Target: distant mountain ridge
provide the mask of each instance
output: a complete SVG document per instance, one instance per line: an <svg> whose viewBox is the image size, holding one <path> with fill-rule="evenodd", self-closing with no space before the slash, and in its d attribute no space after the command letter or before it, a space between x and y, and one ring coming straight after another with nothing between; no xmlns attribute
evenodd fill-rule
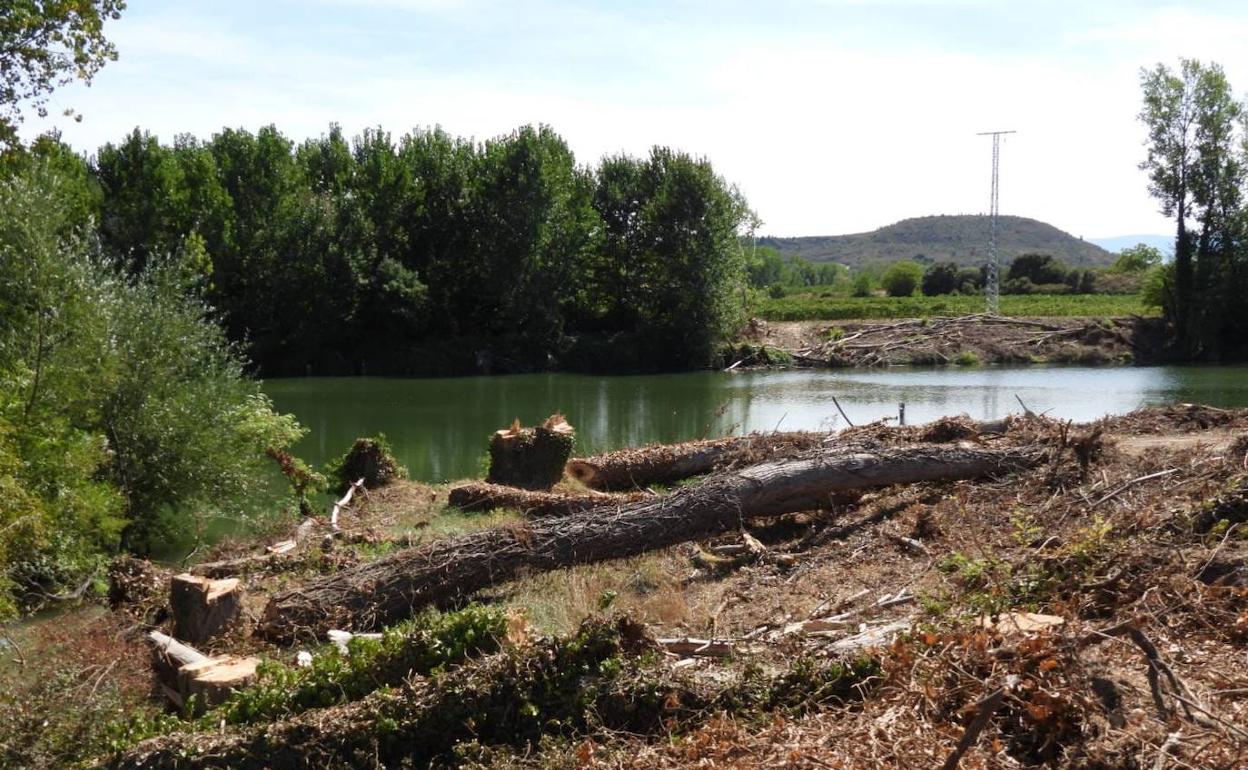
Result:
<svg viewBox="0 0 1248 770"><path fill-rule="evenodd" d="M815 262L833 261L853 267L872 262L890 262L908 258L922 262L952 261L965 266L977 266L987 262L991 220L985 215L936 215L906 219L871 232L831 236L792 237L761 237L757 243L777 249L784 256L799 256ZM1001 261L1005 264L1023 253L1045 253L1076 267L1104 267L1114 262L1114 255L1100 246L1073 236L1049 224L1025 217L1001 216L998 222L998 248Z"/></svg>

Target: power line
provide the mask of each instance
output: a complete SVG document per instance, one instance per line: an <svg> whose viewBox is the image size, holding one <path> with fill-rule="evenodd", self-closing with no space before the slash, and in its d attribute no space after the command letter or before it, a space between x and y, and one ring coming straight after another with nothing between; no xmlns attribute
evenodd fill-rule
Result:
<svg viewBox="0 0 1248 770"><path fill-rule="evenodd" d="M980 132L979 136L992 136L992 171L990 213L990 234L985 293L987 301L987 313L991 315L999 315L999 259L997 249L997 235L999 211L999 170L1000 136L1017 132L1012 130L1006 131Z"/></svg>

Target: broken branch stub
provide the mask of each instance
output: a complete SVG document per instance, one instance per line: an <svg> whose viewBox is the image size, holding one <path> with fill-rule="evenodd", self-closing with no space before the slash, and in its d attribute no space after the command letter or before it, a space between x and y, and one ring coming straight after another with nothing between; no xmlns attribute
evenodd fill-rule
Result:
<svg viewBox="0 0 1248 770"><path fill-rule="evenodd" d="M1038 449L993 450L969 447L916 447L873 452L843 453L766 463L711 477L698 486L681 489L671 495L607 509L597 509L556 519L543 519L467 534L400 551L374 562L318 579L303 587L275 595L265 610L259 633L275 641L292 641L301 636L322 637L328 629L365 630L396 622L429 605L448 603L524 573L624 557L740 528L741 519L820 509L834 492L925 481L944 481L997 475L1035 466L1045 455Z"/></svg>

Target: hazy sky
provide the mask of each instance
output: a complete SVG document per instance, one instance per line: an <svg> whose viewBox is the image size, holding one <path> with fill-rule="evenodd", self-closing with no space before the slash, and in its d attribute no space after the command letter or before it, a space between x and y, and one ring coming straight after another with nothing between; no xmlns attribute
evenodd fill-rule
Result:
<svg viewBox="0 0 1248 770"><path fill-rule="evenodd" d="M1002 213L1036 217L1083 237L1171 231L1146 193L1138 112L1140 68L1184 56L1220 62L1241 96L1248 87L1248 2L1155 3L1108 0L1013 2L978 0L776 0L748 2L503 2L499 0L131 0L121 20L105 29L121 53L88 88L71 86L55 93L50 108L72 107L85 115L83 123L56 120L74 147L91 151L139 126L167 140L184 131L206 138L225 125L253 129L271 122L294 139L321 134L335 120L350 134L377 124L395 133L438 124L451 133L484 139L526 123L548 123L564 136L584 164L621 151L638 154L659 143L710 157L718 171L741 188L772 235L811 235L865 231L912 215L985 212L989 195L990 142L976 131L1017 129L1002 148ZM31 135L48 125L30 117L23 132Z"/></svg>

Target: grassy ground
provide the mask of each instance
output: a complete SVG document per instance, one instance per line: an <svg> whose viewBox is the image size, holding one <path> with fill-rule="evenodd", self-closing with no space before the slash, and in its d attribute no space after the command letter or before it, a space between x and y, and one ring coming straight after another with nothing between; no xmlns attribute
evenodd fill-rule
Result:
<svg viewBox="0 0 1248 770"><path fill-rule="evenodd" d="M762 298L751 310L752 315L771 321L906 318L946 315L966 315L984 312L984 297L977 296L852 297L834 294L825 287L814 287L780 298ZM1039 317L1103 317L1133 315L1156 315L1156 309L1145 307L1138 295L1007 295L1000 298L1001 315Z"/></svg>

